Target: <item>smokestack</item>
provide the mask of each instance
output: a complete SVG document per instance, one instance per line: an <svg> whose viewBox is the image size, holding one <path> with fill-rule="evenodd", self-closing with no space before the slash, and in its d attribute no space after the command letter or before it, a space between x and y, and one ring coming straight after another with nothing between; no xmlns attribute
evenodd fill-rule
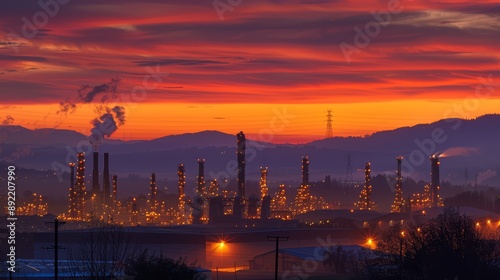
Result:
<svg viewBox="0 0 500 280"><path fill-rule="evenodd" d="M99 179L98 160L98 152L94 152L93 155L93 170L92 177L93 181L91 190L91 194L96 196L97 197L100 191Z"/></svg>
<svg viewBox="0 0 500 280"><path fill-rule="evenodd" d="M438 156L434 155L430 157L431 163L431 203L433 207L434 207L438 206L439 202L439 197L438 193L440 188L440 181L439 168L440 164Z"/></svg>
<svg viewBox="0 0 500 280"><path fill-rule="evenodd" d="M75 184L75 163L71 163L69 164L70 170L70 188L73 188Z"/></svg>
<svg viewBox="0 0 500 280"><path fill-rule="evenodd" d="M193 210L192 212L193 220L193 224L202 224L202 219L205 214L204 203L204 199L207 195L204 177L204 167L205 159L198 159L198 163L199 167L197 179L197 194L194 200Z"/></svg>
<svg viewBox="0 0 500 280"><path fill-rule="evenodd" d="M69 198L69 216L72 218L76 218L77 214L75 210L76 202L75 183L75 163L71 163L69 164L70 170L70 179Z"/></svg>
<svg viewBox="0 0 500 280"><path fill-rule="evenodd" d="M150 210L152 212L157 212L157 191L156 178L155 173L152 173L151 177L150 178L150 194L149 194Z"/></svg>
<svg viewBox="0 0 500 280"><path fill-rule="evenodd" d="M205 192L205 186L204 173L204 169L205 159L198 159L199 171L197 179L197 191L199 196L205 197L206 193Z"/></svg>
<svg viewBox="0 0 500 280"><path fill-rule="evenodd" d="M116 207L117 205L117 175L113 175L112 178L113 189L112 196L112 201L113 207Z"/></svg>
<svg viewBox="0 0 500 280"><path fill-rule="evenodd" d="M260 169L261 173L260 186L261 200L266 196L268 195L267 178L268 172L268 168L266 167L261 167Z"/></svg>
<svg viewBox="0 0 500 280"><path fill-rule="evenodd" d="M372 189L371 182L371 164L368 162L367 161L365 168L365 179L366 197L366 209L371 210L371 193Z"/></svg>
<svg viewBox="0 0 500 280"><path fill-rule="evenodd" d="M309 185L309 161L308 156L304 156L302 160L302 185L305 186Z"/></svg>
<svg viewBox="0 0 500 280"><path fill-rule="evenodd" d="M104 162L103 181L104 201L105 205L110 206L111 203L110 202L111 199L110 194L110 182L109 163L109 153L104 153Z"/></svg>
<svg viewBox="0 0 500 280"><path fill-rule="evenodd" d="M286 209L286 187L284 184L280 184L279 187L279 189L276 196L277 206L277 210L280 211L285 211Z"/></svg>
<svg viewBox="0 0 500 280"><path fill-rule="evenodd" d="M85 154L82 152L77 154L78 162L76 176L76 183L74 187L74 196L75 198L74 203L72 202L73 211L76 218L80 220L84 219L85 209L85 198L86 194L85 181Z"/></svg>
<svg viewBox="0 0 500 280"><path fill-rule="evenodd" d="M243 203L245 202L245 164L246 166L245 160L246 144L246 140L245 136L242 131L236 135L237 137L237 152L238 174L238 179L237 177L238 185L238 195Z"/></svg>
<svg viewBox="0 0 500 280"><path fill-rule="evenodd" d="M371 181L371 165L368 161L365 166L365 183L363 189L362 189L359 197L358 208L360 210L372 210L375 206L371 199L372 188Z"/></svg>
<svg viewBox="0 0 500 280"><path fill-rule="evenodd" d="M396 183L395 190L395 198L392 207L391 212L404 212L404 202L402 184L402 176L401 169L403 157L398 155L397 160Z"/></svg>
<svg viewBox="0 0 500 280"><path fill-rule="evenodd" d="M183 164L182 163L178 165L178 207L182 217L184 217L185 211L185 193L184 191L186 182L185 169Z"/></svg>

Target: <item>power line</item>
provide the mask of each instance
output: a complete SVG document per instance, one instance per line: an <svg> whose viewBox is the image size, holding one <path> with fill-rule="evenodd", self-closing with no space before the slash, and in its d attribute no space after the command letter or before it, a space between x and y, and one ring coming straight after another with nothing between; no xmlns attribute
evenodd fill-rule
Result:
<svg viewBox="0 0 500 280"><path fill-rule="evenodd" d="M275 263L275 280L278 280L278 260L279 242L280 240L287 241L289 237L287 235L286 237L280 236L268 236L267 239L269 241L275 241L276 243Z"/></svg>
<svg viewBox="0 0 500 280"><path fill-rule="evenodd" d="M47 225L52 224L54 225L55 237L55 241L54 246L49 247L48 249L53 249L55 258L54 261L54 279L57 280L58 278L58 252L60 249L64 249L64 248L58 245L58 235L59 227L67 223L65 222L59 222L59 221L56 217L55 222L46 222Z"/></svg>

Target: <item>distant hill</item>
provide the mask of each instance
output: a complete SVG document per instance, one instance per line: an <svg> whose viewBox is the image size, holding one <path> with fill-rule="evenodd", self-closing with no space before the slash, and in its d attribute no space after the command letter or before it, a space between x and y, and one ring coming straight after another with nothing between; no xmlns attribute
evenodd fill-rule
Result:
<svg viewBox="0 0 500 280"><path fill-rule="evenodd" d="M148 152L195 148L199 149L211 147L227 147L235 145L235 136L217 131L201 131L201 132L172 135L154 139L152 140L145 140L135 141L128 143L128 142L109 144L106 141L99 149L103 151L118 153L127 153ZM275 145L270 143L258 142L258 143L267 147Z"/></svg>
<svg viewBox="0 0 500 280"><path fill-rule="evenodd" d="M158 151L177 149L192 148L220 147L233 146L235 141L235 136L217 131L206 131L166 136L150 140L140 140L128 141L104 139L103 143L98 150L120 153ZM87 140L88 136L82 134L71 130L45 128L47 129L28 129L21 126L4 125L0 125L0 144L27 145L34 147L53 146L64 146L66 145L75 146L81 141ZM262 145L269 147L275 145L270 143L258 142Z"/></svg>
<svg viewBox="0 0 500 280"><path fill-rule="evenodd" d="M475 180L476 176L480 182L500 184L500 150L498 146L500 142L500 115L487 115L471 120L450 119L387 131L378 132L366 137L338 137L310 142L304 145L276 145L268 143L259 143L261 148L256 148L255 143L249 140L247 150L247 179L256 180L260 177L259 167L265 166L269 167L270 188L274 188L285 180L296 182L300 181L301 163L301 156L309 155L311 180L322 180L328 174L344 180L347 172L347 159L350 154L355 180L363 180L363 169L366 162L371 162L373 174L382 173L394 176L396 167L396 156L403 155L404 176L420 180L429 180L429 155L454 148L455 156L441 158L441 179L457 183L464 183L467 168L469 180ZM105 141L99 149L100 152L110 152L110 172L126 178L129 174L138 174L147 178L152 172L156 172L158 180L176 180L176 168L178 163L185 163L188 182L195 179L197 174L197 158L206 158L206 181L215 176L236 177L235 168L236 130L233 135L214 131L203 131L194 133L167 136L151 140L131 141ZM67 166L67 160L74 160L75 145L86 136L73 131L55 129L31 130L18 126L0 126L0 161L7 161L26 168L51 169L54 161ZM90 154L87 154L87 175L90 174L91 166ZM67 181L52 187L66 189Z"/></svg>
<svg viewBox="0 0 500 280"><path fill-rule="evenodd" d="M51 128L30 130L21 126L13 125L0 125L0 143L11 144L36 145L36 146L49 145L68 145L66 144L74 145L86 137L82 134L71 130L55 129L49 129Z"/></svg>
<svg viewBox="0 0 500 280"><path fill-rule="evenodd" d="M485 146L476 148L483 149L496 146L495 142L500 138L500 115L486 115L475 119L470 120L454 119L441 120L430 124L421 124L410 127L404 127L388 131L377 132L367 137L338 137L314 141L308 144L320 148L332 148L355 151L397 151L404 153L414 148L417 140L431 139L434 130L442 130L447 139L442 143L436 143L436 152L442 152L447 148L454 146L458 146L462 147L473 146L478 143L487 145Z"/></svg>

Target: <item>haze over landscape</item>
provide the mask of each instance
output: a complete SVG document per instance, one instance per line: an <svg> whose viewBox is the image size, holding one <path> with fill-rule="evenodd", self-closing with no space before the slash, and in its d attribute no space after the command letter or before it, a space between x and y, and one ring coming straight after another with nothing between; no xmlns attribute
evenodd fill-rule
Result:
<svg viewBox="0 0 500 280"><path fill-rule="evenodd" d="M500 151L497 147L500 131L490 128L500 126L500 115L486 115L473 120L449 119L429 124L424 124L375 133L365 137L336 137L314 141L302 144L277 144L249 139L249 159L247 163L247 177L257 182L260 176L259 167L266 166L270 168L269 178L277 186L279 181L299 182L300 178L300 158L304 155L308 155L311 161L310 174L312 180L323 180L326 175L330 175L341 180L346 180L349 154L354 172L353 176L356 181L363 181L363 166L366 161L371 161L373 172L394 176L394 157L401 155L408 159L403 165L403 175L418 180L428 180L429 170L427 156L434 154L441 154L443 163L441 179L457 184L465 184L467 179L464 172L467 168L471 180L480 175L479 183L499 184L500 167L498 161ZM207 179L235 178L237 174L228 167L228 163L233 161L236 147L235 136L216 131L200 132L161 137L156 139L128 141L105 139L99 147L99 152L107 152L111 154L111 171L121 177L126 177L132 174L144 177L143 188L121 189L129 195L147 191L147 178L153 170L160 179L170 180L175 183L177 163L185 163L189 180L194 182L198 158L206 158ZM52 169L57 171L57 177L68 175L69 169L64 169L67 162L76 160L76 150L90 148L80 143L88 143L88 136L70 130L52 129L29 130L20 126L5 126L0 126L0 136L2 140L0 155L3 161L14 162L24 167L44 170ZM47 194L63 196L68 182L60 181L37 191ZM435 130L443 131L442 141L437 142L432 139ZM88 153L87 161L91 163L91 153Z"/></svg>

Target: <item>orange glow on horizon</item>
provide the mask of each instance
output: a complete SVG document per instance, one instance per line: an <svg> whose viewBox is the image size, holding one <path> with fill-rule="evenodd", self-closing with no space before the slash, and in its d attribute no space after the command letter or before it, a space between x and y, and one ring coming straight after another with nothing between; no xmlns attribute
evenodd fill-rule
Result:
<svg viewBox="0 0 500 280"><path fill-rule="evenodd" d="M249 139L277 143L304 143L325 138L326 120L326 110L333 107L333 135L342 137L353 136L363 136L379 131L395 129L401 127L433 122L448 117L465 117L458 113L453 113L453 106L464 100L458 99L435 101L412 99L387 102L343 103L330 105L320 104L248 104L244 103L230 104L170 103L138 103L131 106L125 106L126 116L126 123L112 135L111 139L134 140L147 140L175 134L190 133L207 130L215 130L234 135L237 131L244 131ZM0 115L10 114L15 118L13 125L20 125L30 129L53 128L74 130L85 135L90 135L90 121L97 117L93 105L81 105L72 115L57 114L58 104L41 104L39 105L12 105L5 109L0 109ZM489 99L479 103L478 111L469 112L468 118L476 117L486 114L498 112L500 105L500 99Z"/></svg>

